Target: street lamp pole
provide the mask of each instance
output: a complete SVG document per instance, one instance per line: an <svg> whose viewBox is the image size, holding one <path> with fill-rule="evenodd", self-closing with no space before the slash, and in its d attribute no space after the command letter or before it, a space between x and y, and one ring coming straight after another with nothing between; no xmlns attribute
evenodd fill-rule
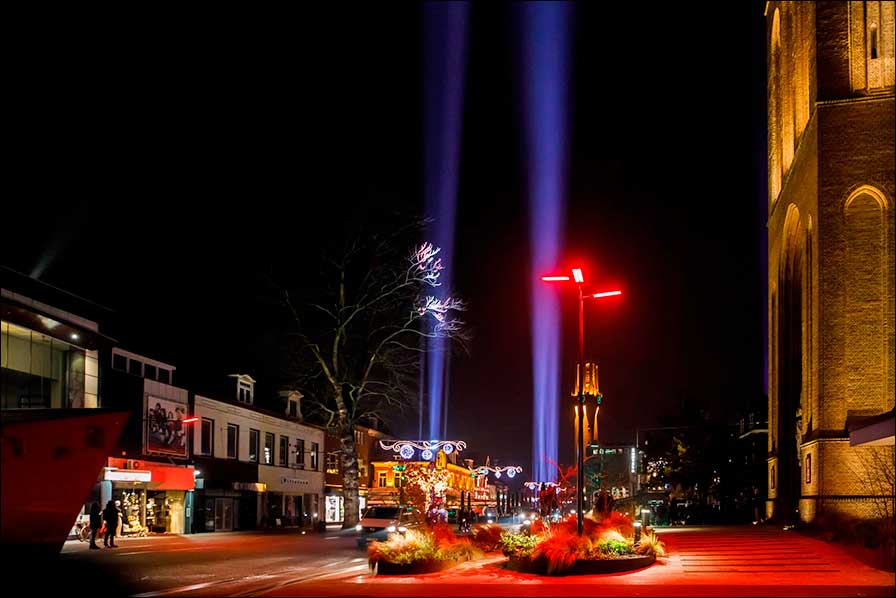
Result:
<svg viewBox="0 0 896 598"><path fill-rule="evenodd" d="M577 410L577 438L576 445L577 467L577 532L580 537L583 533L584 489L584 455L583 445L585 412L584 377L584 300L580 275L576 277L579 299L579 327L578 350L578 386L579 392Z"/></svg>
<svg viewBox="0 0 896 598"><path fill-rule="evenodd" d="M585 412L584 369L584 301L585 297L582 286L584 282L584 277L580 268L572 268L573 280L577 284L579 303L578 371L577 375L578 389L578 395L575 413L577 417L576 436L577 484L577 532L580 537L583 533L584 497L584 449L583 445ZM613 291L590 294L587 297L597 299L612 296L621 295L621 291ZM570 281L570 276L541 276L542 280L547 282Z"/></svg>

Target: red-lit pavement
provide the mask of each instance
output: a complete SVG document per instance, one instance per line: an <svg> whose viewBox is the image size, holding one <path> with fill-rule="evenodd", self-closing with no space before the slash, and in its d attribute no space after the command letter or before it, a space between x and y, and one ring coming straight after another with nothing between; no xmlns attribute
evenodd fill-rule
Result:
<svg viewBox="0 0 896 598"><path fill-rule="evenodd" d="M365 553L354 546L353 538L332 533L317 535L242 533L125 539L117 550L88 551L85 544L68 542L60 559L59 575L70 580L92 578L99 589L111 574L122 592L146 598L157 596L263 595L418 596L878 596L894 596L894 575L868 567L851 557L845 548L772 527L684 528L659 530L670 554L649 568L625 574L547 578L503 570L503 556L463 564L442 573L404 577L371 575L367 567Z"/></svg>

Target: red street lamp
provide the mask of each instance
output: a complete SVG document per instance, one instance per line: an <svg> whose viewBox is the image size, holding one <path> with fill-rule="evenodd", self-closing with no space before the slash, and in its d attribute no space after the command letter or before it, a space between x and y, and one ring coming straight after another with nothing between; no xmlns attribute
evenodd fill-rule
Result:
<svg viewBox="0 0 896 598"><path fill-rule="evenodd" d="M577 436L576 445L577 473L577 531L580 537L583 533L584 489L584 458L582 444L584 433L583 429L585 396L584 390L584 300L586 296L583 292L582 286L584 282L584 277L580 268L572 268L572 277L578 288L579 302L578 370L577 374L579 394L576 409L578 423L576 432ZM588 294L589 298L598 299L622 294L620 290ZM552 282L569 281L570 276L541 276L542 281ZM582 414L578 413L581 408Z"/></svg>

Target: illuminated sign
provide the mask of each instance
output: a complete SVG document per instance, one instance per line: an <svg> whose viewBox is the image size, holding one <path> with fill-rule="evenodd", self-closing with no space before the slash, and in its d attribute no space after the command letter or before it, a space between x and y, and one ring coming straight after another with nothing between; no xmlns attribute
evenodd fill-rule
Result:
<svg viewBox="0 0 896 598"><path fill-rule="evenodd" d="M106 469L104 476L104 480L109 481L147 482L151 481L151 471L129 470Z"/></svg>
<svg viewBox="0 0 896 598"><path fill-rule="evenodd" d="M233 487L234 490L239 490L252 491L261 493L266 491L266 484L262 483L256 483L234 482Z"/></svg>
<svg viewBox="0 0 896 598"><path fill-rule="evenodd" d="M285 477L281 477L281 483L285 485L304 486L309 486L309 480L305 479L292 478L283 476Z"/></svg>

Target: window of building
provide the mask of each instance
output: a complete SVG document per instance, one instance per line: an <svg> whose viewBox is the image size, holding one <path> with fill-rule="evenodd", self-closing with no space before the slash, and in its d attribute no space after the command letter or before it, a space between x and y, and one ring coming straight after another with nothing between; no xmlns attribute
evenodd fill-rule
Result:
<svg viewBox="0 0 896 598"><path fill-rule="evenodd" d="M252 395L253 389L252 385L248 382L244 380L240 379L238 382L238 400L243 403L252 404L253 400L253 396Z"/></svg>
<svg viewBox="0 0 896 598"><path fill-rule="evenodd" d="M326 454L326 473L333 474L339 474L339 454L336 452L330 452Z"/></svg>
<svg viewBox="0 0 896 598"><path fill-rule="evenodd" d="M202 418L201 425L201 432L200 453L204 455L212 455L213 448L214 444L213 440L214 428L214 420L206 418Z"/></svg>
<svg viewBox="0 0 896 598"><path fill-rule="evenodd" d="M254 462L258 462L259 458L259 450L260 434L259 430L253 429L249 429L249 461Z"/></svg>
<svg viewBox="0 0 896 598"><path fill-rule="evenodd" d="M878 59L878 28L877 24L872 24L870 27L870 40L871 44L870 51L871 59Z"/></svg>
<svg viewBox="0 0 896 598"><path fill-rule="evenodd" d="M812 463L811 454L806 454L806 483L809 484L811 483L811 465Z"/></svg>
<svg viewBox="0 0 896 598"><path fill-rule="evenodd" d="M273 464L273 453L274 449L275 437L273 433L266 433L265 436L264 459L264 464L270 465Z"/></svg>
<svg viewBox="0 0 896 598"><path fill-rule="evenodd" d="M236 459L238 456L238 448L239 426L232 424L228 424L227 433L227 457Z"/></svg>
<svg viewBox="0 0 896 598"><path fill-rule="evenodd" d="M127 371L127 358L123 355L117 353L113 355L112 368L118 370L123 371Z"/></svg>
<svg viewBox="0 0 896 598"><path fill-rule="evenodd" d="M314 471L318 471L319 467L319 444L315 442L311 444L311 469Z"/></svg>
<svg viewBox="0 0 896 598"><path fill-rule="evenodd" d="M297 439L296 444L296 463L298 467L304 469L305 461L305 443L303 439Z"/></svg>
<svg viewBox="0 0 896 598"><path fill-rule="evenodd" d="M144 378L155 380L157 379L157 371L155 366L148 364L144 364Z"/></svg>
<svg viewBox="0 0 896 598"><path fill-rule="evenodd" d="M133 375L142 376L142 366L143 366L142 362L130 358L128 366L128 372Z"/></svg>
<svg viewBox="0 0 896 598"><path fill-rule="evenodd" d="M279 459L279 465L284 467L288 465L287 456L288 458L288 437L284 436L280 436Z"/></svg>
<svg viewBox="0 0 896 598"><path fill-rule="evenodd" d="M377 475L377 487L386 487L387 472L383 471L379 471Z"/></svg>
<svg viewBox="0 0 896 598"><path fill-rule="evenodd" d="M298 415L298 402L294 400L289 400L289 416L293 417L297 417Z"/></svg>
<svg viewBox="0 0 896 598"><path fill-rule="evenodd" d="M171 384L171 374L169 370L165 369L158 369L158 381L165 384Z"/></svg>

